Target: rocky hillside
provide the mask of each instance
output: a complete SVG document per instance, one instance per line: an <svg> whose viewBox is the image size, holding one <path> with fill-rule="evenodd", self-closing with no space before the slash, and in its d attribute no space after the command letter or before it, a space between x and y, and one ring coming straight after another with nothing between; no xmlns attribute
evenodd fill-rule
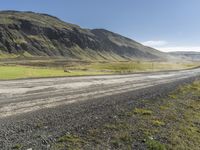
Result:
<svg viewBox="0 0 200 150"><path fill-rule="evenodd" d="M102 29L93 29L95 30L84 29L76 25L66 23L55 17L45 14L41 14L30 12L4 11L0 12L0 55L15 54L19 55L34 56L65 57L69 59L83 59L116 60L139 59L163 59L167 57L167 54L158 51L152 48L144 46L143 45L132 40L115 33Z"/></svg>

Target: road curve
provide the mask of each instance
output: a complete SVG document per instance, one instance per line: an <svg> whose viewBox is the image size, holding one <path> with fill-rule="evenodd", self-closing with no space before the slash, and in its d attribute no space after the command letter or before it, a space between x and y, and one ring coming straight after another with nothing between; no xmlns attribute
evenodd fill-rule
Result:
<svg viewBox="0 0 200 150"><path fill-rule="evenodd" d="M120 75L93 76L77 77L54 78L38 79L13 80L9 81L0 81L0 118L2 118L14 115L18 115L29 112L36 111L41 109L55 107L61 105L66 105L77 102L112 95L132 91L165 83L167 83L182 79L196 76L200 76L200 68L197 69L168 72L147 73Z"/></svg>

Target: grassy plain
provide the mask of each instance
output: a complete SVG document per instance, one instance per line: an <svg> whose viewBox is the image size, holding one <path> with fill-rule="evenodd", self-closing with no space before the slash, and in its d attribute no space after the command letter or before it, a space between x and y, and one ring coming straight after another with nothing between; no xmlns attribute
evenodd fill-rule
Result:
<svg viewBox="0 0 200 150"><path fill-rule="evenodd" d="M65 72L61 69L51 68L44 68L25 66L0 66L0 79L4 80L11 79L15 79L30 78L47 77L55 77L72 76L90 75L98 75L103 74L102 72L98 72L92 71L93 72L85 71L79 71Z"/></svg>
<svg viewBox="0 0 200 150"><path fill-rule="evenodd" d="M38 59L32 58L28 60L20 58L16 59L11 58L6 60L6 56L0 56L4 58L2 62L0 58L0 80L13 79L29 78L48 77L72 76L91 75L114 74L122 74L139 72L156 71L168 70L185 69L195 67L199 65L198 63L193 63L189 62L185 63L181 63L159 62L141 61L107 62L100 62L78 61L70 61L59 59L41 59L43 58Z"/></svg>

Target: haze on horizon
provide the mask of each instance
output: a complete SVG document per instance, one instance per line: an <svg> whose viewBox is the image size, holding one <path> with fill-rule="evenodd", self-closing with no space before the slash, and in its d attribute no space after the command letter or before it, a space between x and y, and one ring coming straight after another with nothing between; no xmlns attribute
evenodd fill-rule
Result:
<svg viewBox="0 0 200 150"><path fill-rule="evenodd" d="M159 50L167 52L172 51L196 51L200 52L200 22L199 18L200 14L200 0L170 0L166 1L154 0L149 1L145 0L117 0L119 1L111 0L108 1L104 0L99 1L95 0L86 0L82 1L78 0L49 0L48 2L36 0L2 0L1 3L0 10L8 10L31 11L50 14L55 16L67 22L76 24L86 28L104 28L128 37L132 39L140 42L145 45L153 47Z"/></svg>

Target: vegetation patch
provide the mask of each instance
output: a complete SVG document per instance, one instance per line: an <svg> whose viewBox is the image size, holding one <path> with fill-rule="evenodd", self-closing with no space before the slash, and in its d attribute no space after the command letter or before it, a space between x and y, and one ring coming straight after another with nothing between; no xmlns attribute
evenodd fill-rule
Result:
<svg viewBox="0 0 200 150"><path fill-rule="evenodd" d="M23 44L27 44L27 41L25 39L21 38L22 39L19 38L14 40L15 43L20 45Z"/></svg>
<svg viewBox="0 0 200 150"><path fill-rule="evenodd" d="M153 111L147 109L139 108L135 108L133 112L135 113L133 114L144 115L152 115L153 113Z"/></svg>
<svg viewBox="0 0 200 150"><path fill-rule="evenodd" d="M90 75L97 75L104 74L101 72L97 72L87 71L89 72L83 71L77 71L63 72L65 71L59 68L58 69L54 68L45 68L37 67L21 66L17 66L13 65L11 66L0 66L0 78L1 80L12 79L32 78L43 77L51 77L68 76L73 76Z"/></svg>
<svg viewBox="0 0 200 150"><path fill-rule="evenodd" d="M160 106L160 110L164 110L162 111L169 109L169 106L165 105L164 106Z"/></svg>
<svg viewBox="0 0 200 150"><path fill-rule="evenodd" d="M85 144L85 141L81 138L75 135L74 135L69 134L65 135L59 138L56 144L52 146L52 149L67 149L71 150L74 149L78 150L81 149L83 144Z"/></svg>
<svg viewBox="0 0 200 150"><path fill-rule="evenodd" d="M151 150L166 150L166 146L158 141L157 141L153 139L148 139L146 143L148 149Z"/></svg>
<svg viewBox="0 0 200 150"><path fill-rule="evenodd" d="M13 146L12 149L17 150L19 150L23 147L22 146L21 144L17 144Z"/></svg>
<svg viewBox="0 0 200 150"><path fill-rule="evenodd" d="M145 62L135 61L113 62L102 61L100 62L92 62L91 60L85 61L76 61L63 59L59 58L51 59L47 57L37 57L33 55L26 51L22 53L18 54L9 54L4 52L0 50L0 79L17 79L21 78L44 77L68 76L94 75L109 74L124 74L137 72L158 71L163 70L184 69L188 68L186 64L173 64L158 62ZM53 50L55 49L54 45L49 41L39 36L31 36L29 37L33 40L36 39L40 39L39 41L43 43L44 47L47 47ZM21 44L27 42L22 39L18 38L15 42ZM152 69L152 63L154 63L154 69ZM197 64L193 64L194 68Z"/></svg>
<svg viewBox="0 0 200 150"><path fill-rule="evenodd" d="M103 126L107 129L114 130L118 130L129 129L130 127L130 125L128 123L124 122L118 122L120 123L112 124L106 124Z"/></svg>
<svg viewBox="0 0 200 150"><path fill-rule="evenodd" d="M82 140L77 136L68 134L69 135L65 135L59 138L58 141L59 142L66 142L76 144L77 143L81 143L84 141Z"/></svg>
<svg viewBox="0 0 200 150"><path fill-rule="evenodd" d="M158 126L164 126L166 124L162 121L158 120L153 120L152 123L153 125Z"/></svg>
<svg viewBox="0 0 200 150"><path fill-rule="evenodd" d="M109 144L107 147L109 147L109 145L113 148L114 149L121 149L125 148L127 149L131 149L131 146L134 140L134 139L131 134L131 133L126 130L124 130L124 132L121 131L117 133L112 136L110 142L109 140Z"/></svg>

